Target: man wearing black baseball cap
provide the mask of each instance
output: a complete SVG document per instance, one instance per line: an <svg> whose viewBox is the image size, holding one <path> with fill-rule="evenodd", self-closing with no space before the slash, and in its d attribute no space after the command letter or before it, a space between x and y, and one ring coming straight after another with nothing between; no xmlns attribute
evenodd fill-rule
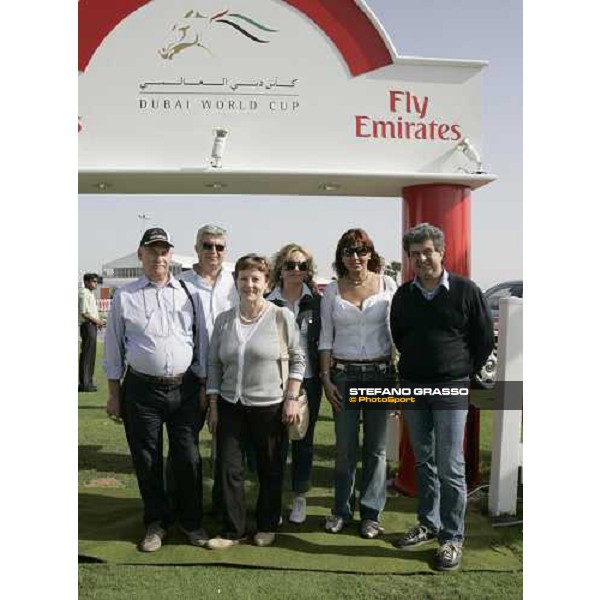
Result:
<svg viewBox="0 0 600 600"><path fill-rule="evenodd" d="M154 244L162 242L163 243L170 247L174 247L170 240L169 234L165 230L161 228L156 227L154 228L150 228L145 231L140 242L140 246L150 246Z"/></svg>
<svg viewBox="0 0 600 600"><path fill-rule="evenodd" d="M139 243L138 254L144 274L141 278L118 289L113 299L106 332L104 366L109 385L107 412L113 418L122 417L144 507L144 523L147 529L146 534L138 545L139 550L149 552L159 550L170 526L176 519L192 545L204 546L208 539L202 527L202 472L198 441L206 410L205 384L208 338L201 300L197 290L177 281L170 272L173 245L167 232L155 226L145 231ZM170 504L164 485L162 426L166 425L169 442L175 501Z"/></svg>

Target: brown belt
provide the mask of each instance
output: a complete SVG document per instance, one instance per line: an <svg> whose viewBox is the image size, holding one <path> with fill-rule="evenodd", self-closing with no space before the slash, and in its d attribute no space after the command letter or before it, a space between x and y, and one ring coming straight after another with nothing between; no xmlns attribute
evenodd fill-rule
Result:
<svg viewBox="0 0 600 600"><path fill-rule="evenodd" d="M141 373L129 367L128 371L132 374L139 379L152 383L159 385L179 385L183 382L184 374L171 376L154 376Z"/></svg>

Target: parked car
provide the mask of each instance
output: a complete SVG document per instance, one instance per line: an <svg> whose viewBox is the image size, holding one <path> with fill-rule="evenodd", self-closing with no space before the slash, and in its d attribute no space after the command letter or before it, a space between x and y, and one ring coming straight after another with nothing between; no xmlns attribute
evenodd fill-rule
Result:
<svg viewBox="0 0 600 600"><path fill-rule="evenodd" d="M497 348L499 315L500 311L499 304L500 299L506 297L523 297L523 280L514 280L500 283L489 288L483 293L485 297L492 314L494 326L495 342L495 348L484 366L473 378L473 383L478 387L485 389L491 389L495 386L497 367Z"/></svg>

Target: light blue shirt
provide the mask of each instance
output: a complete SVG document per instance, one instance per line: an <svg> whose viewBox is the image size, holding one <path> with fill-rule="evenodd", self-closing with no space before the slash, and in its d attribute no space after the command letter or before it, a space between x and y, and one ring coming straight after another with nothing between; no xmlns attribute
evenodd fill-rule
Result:
<svg viewBox="0 0 600 600"><path fill-rule="evenodd" d="M191 286L187 286L196 308L197 355L194 356L193 324L194 314L190 299L178 280L171 275L167 284L162 287L156 286L145 276L118 289L112 301L106 330L104 346L104 369L108 380L117 380L122 377L126 365L143 374L161 377L181 375L191 366L194 373L204 379L207 369L208 339L203 308L198 290Z"/></svg>
<svg viewBox="0 0 600 600"><path fill-rule="evenodd" d="M233 274L223 267L212 286L206 279L202 277L192 268L181 275L178 279L193 284L199 291L204 311L205 320L209 338L211 337L216 317L221 313L239 304L239 296L236 289Z"/></svg>
<svg viewBox="0 0 600 600"><path fill-rule="evenodd" d="M448 290L450 289L449 282L448 272L444 269L437 286L433 290L428 290L423 287L416 276L411 283L420 290L422 294L426 300L432 300L440 291L442 286Z"/></svg>

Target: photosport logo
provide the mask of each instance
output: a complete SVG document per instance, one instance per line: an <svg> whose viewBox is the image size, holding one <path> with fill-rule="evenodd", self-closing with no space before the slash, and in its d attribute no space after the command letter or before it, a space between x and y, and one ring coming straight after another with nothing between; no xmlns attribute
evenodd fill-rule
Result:
<svg viewBox="0 0 600 600"><path fill-rule="evenodd" d="M482 409L503 410L522 410L522 382L497 382L495 390L491 393L484 391L472 391L469 381L437 383L412 383L388 381L369 382L369 387L349 382L341 386L340 390L346 410L379 410L463 410L472 404Z"/></svg>

